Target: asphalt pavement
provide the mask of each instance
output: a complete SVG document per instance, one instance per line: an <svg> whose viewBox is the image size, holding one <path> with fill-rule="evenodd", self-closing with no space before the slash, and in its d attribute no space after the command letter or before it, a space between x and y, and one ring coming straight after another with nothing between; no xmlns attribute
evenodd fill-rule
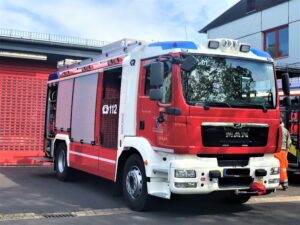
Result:
<svg viewBox="0 0 300 225"><path fill-rule="evenodd" d="M83 173L79 173L75 181L66 183L57 180L53 171L52 167L0 167L0 224L26 224L30 225L59 224L107 224L111 225L158 224L174 225L179 224L245 224L289 224L300 224L300 175L293 176L288 191L279 190L267 196L253 198L246 204L237 206L221 203L216 196L176 196L170 200L157 199L153 202L151 210L146 212L134 212L128 209L122 197L113 197L112 192L113 183L95 176Z"/></svg>

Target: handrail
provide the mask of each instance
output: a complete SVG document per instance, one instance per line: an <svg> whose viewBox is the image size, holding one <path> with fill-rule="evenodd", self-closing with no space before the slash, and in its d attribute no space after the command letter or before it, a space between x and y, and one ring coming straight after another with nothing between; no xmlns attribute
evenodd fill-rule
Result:
<svg viewBox="0 0 300 225"><path fill-rule="evenodd" d="M91 39L86 39L78 37L74 37L70 36L60 35L45 33L34 32L17 30L12 29L0 28L0 37L4 37L22 39L38 41L43 41L51 43L55 43L66 44L83 46L90 47L101 47L105 45L109 43L104 41Z"/></svg>

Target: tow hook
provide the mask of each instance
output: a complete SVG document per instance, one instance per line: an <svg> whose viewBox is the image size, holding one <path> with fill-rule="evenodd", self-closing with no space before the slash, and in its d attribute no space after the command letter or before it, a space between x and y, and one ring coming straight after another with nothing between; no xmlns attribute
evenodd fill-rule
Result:
<svg viewBox="0 0 300 225"><path fill-rule="evenodd" d="M239 190L235 190L234 193L236 196L248 195L249 196L255 196L259 195L258 192L252 191L246 191L248 190L243 191Z"/></svg>

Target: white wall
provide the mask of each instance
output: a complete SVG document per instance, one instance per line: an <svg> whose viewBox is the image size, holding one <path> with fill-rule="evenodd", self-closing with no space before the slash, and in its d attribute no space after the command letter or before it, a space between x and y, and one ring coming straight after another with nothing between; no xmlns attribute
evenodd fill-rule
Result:
<svg viewBox="0 0 300 225"><path fill-rule="evenodd" d="M288 12L289 6L288 8L289 3L287 2L282 4L281 4L271 8L262 11L262 29L263 31L267 30L280 26L287 24L288 24L289 19L288 18L289 13Z"/></svg>
<svg viewBox="0 0 300 225"><path fill-rule="evenodd" d="M242 38L239 38L239 42L240 41L244 43L250 43L252 48L259 49L261 49L261 47L263 43L263 34L261 32L257 32L259 33L256 33L252 35L246 36Z"/></svg>
<svg viewBox="0 0 300 225"><path fill-rule="evenodd" d="M277 60L278 63L298 64L299 67L300 65L300 21L296 22L294 22L289 24L289 57Z"/></svg>
<svg viewBox="0 0 300 225"><path fill-rule="evenodd" d="M264 42L263 37L263 32L270 29L278 27L284 25L289 24L289 56L281 59L276 60L278 63L291 64L299 63L300 67L300 0L290 0L290 1L265 10L260 12L255 13L245 17L221 26L212 29L207 32L207 38L226 38L237 39L243 42L250 43L253 48L261 49L262 51Z"/></svg>
<svg viewBox="0 0 300 225"><path fill-rule="evenodd" d="M223 37L236 39L240 37L246 36L261 31L261 13L256 13L237 20L224 25L220 26L208 31L208 38L219 38ZM240 25L243 24L242 26Z"/></svg>
<svg viewBox="0 0 300 225"><path fill-rule="evenodd" d="M292 22L299 20L300 20L300 0L293 0L289 2L289 21Z"/></svg>

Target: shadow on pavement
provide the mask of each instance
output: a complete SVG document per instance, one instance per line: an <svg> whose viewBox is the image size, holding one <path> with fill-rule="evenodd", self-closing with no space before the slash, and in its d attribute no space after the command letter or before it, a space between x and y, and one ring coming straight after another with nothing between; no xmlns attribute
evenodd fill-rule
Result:
<svg viewBox="0 0 300 225"><path fill-rule="evenodd" d="M112 192L113 186L113 182L91 175L78 171L76 179L72 182L64 182L58 181L51 167L41 167L29 168L25 167L11 168L0 168L0 174L5 178L10 185L4 187L1 179L0 182L0 213L18 213L31 212L40 213L63 212L77 211L95 209L101 209L127 207L122 197L114 197ZM219 195L187 195L189 196L174 195L171 200L155 199L154 200L150 211L157 214L183 216L210 215L225 215L252 210L251 205L245 205L235 206L219 203Z"/></svg>
<svg viewBox="0 0 300 225"><path fill-rule="evenodd" d="M300 186L300 174L298 173L290 173L288 174L289 184L295 186Z"/></svg>

